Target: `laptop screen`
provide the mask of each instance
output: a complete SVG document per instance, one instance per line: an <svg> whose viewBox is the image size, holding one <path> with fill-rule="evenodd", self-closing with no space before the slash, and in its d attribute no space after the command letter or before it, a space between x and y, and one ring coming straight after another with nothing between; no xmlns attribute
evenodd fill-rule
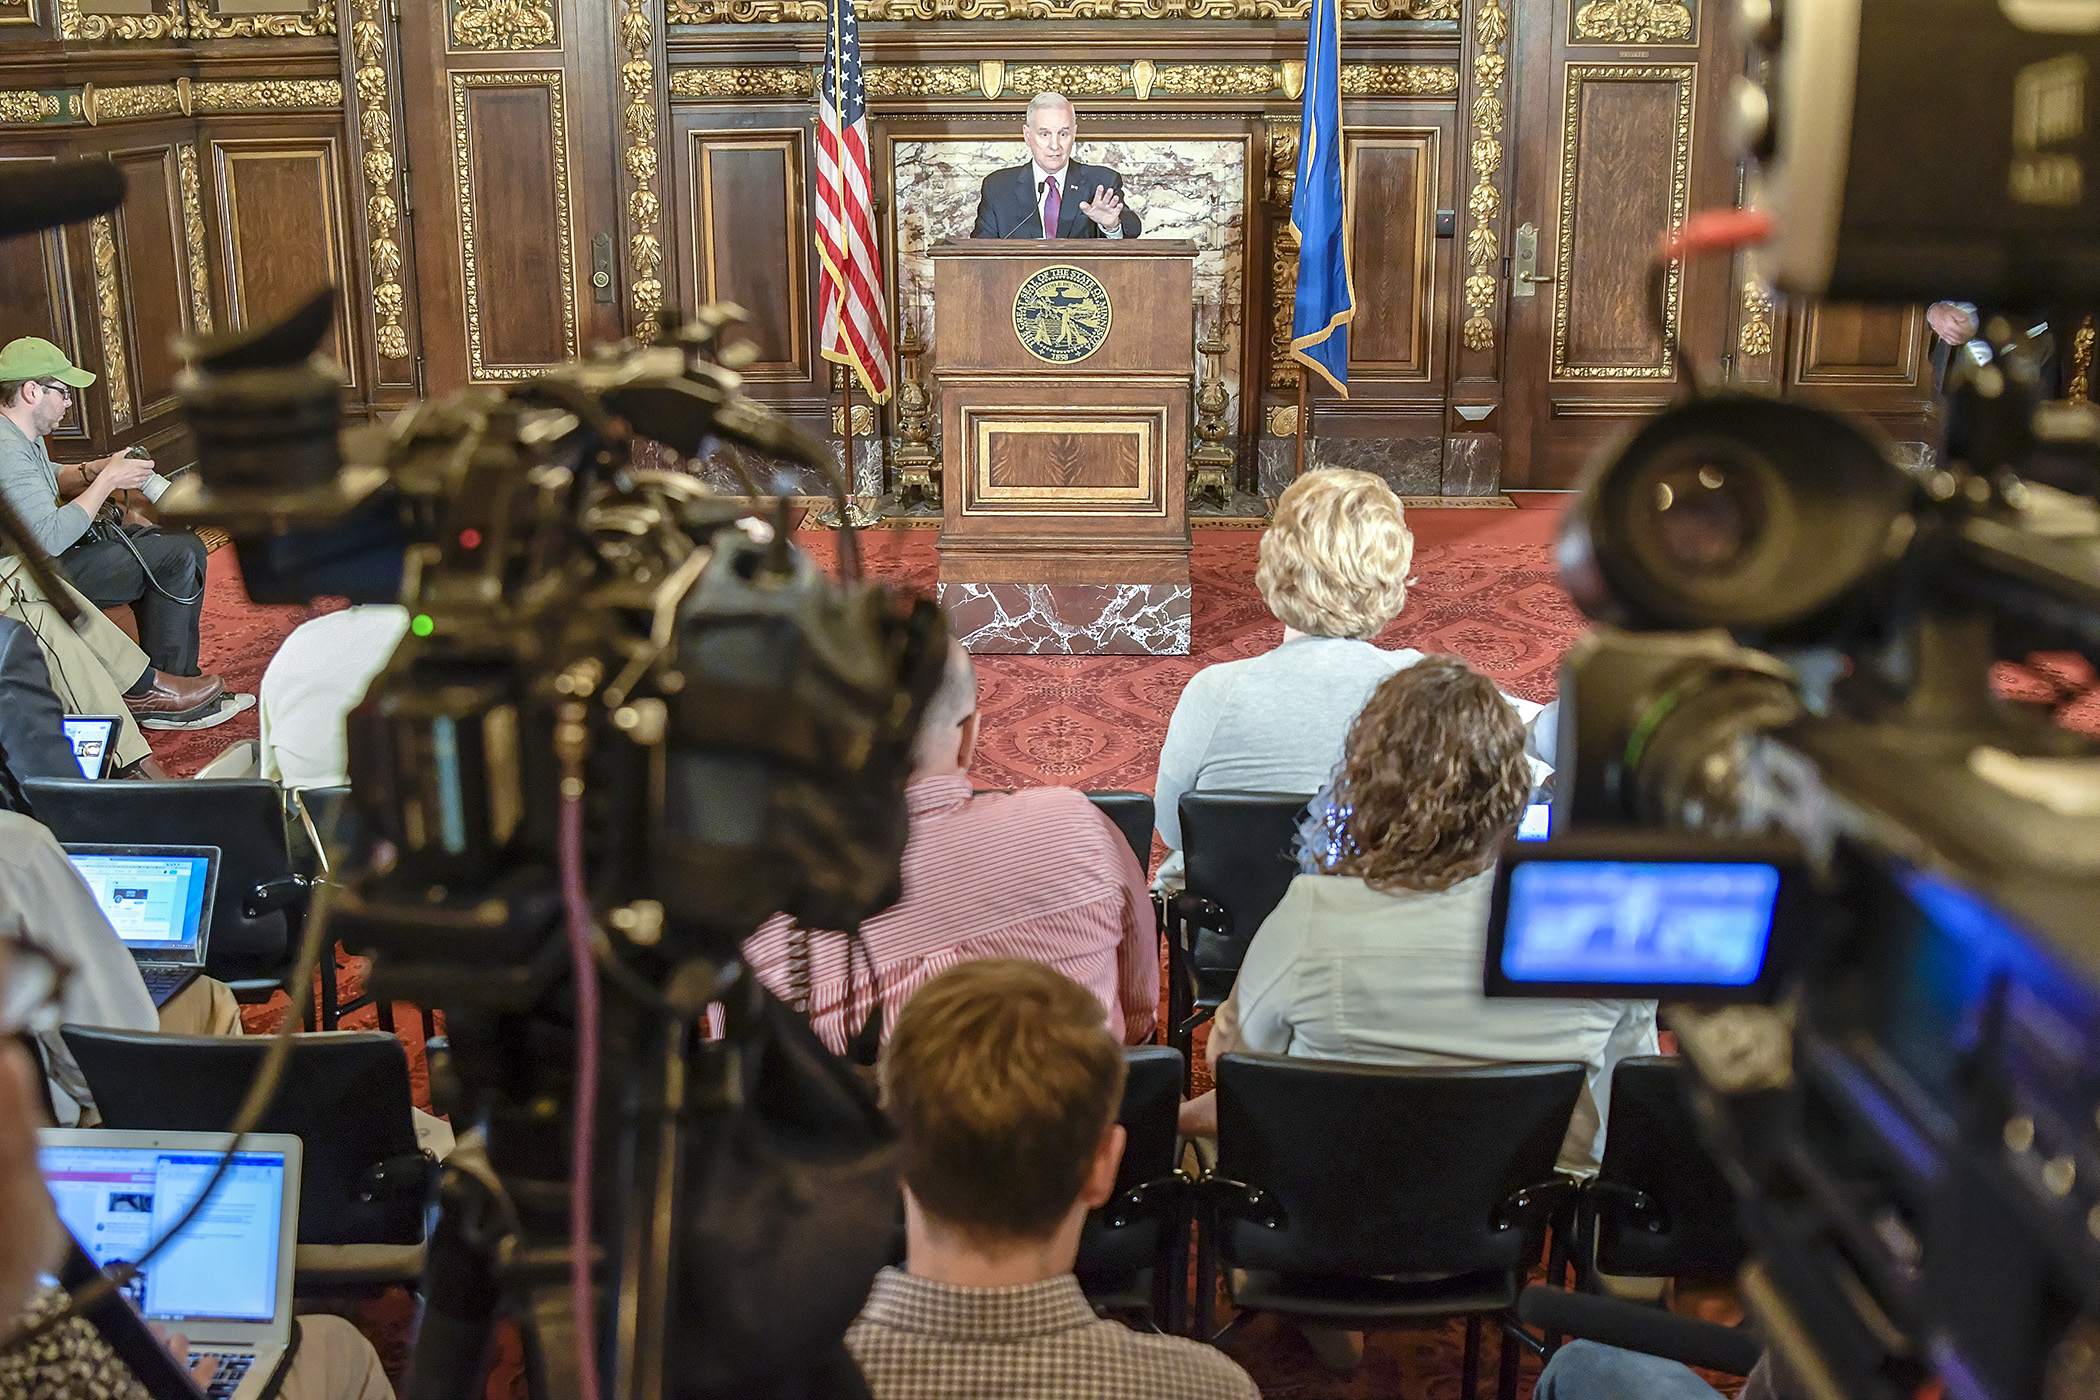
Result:
<svg viewBox="0 0 2100 1400"><path fill-rule="evenodd" d="M126 1293L146 1319L173 1324L196 1321L268 1323L274 1318L279 1294L282 1219L288 1182L285 1154L274 1151L244 1151L236 1155L217 1191L186 1231L148 1263ZM151 1241L173 1226L209 1181L220 1159L216 1152L192 1149L44 1144L39 1153L42 1171L60 1219L98 1267L136 1258Z"/></svg>
<svg viewBox="0 0 2100 1400"><path fill-rule="evenodd" d="M136 954L152 959L183 962L199 960L219 852L217 847L113 847L66 843L67 854L120 938Z"/></svg>
<svg viewBox="0 0 2100 1400"><path fill-rule="evenodd" d="M65 735L84 777L88 779L98 779L106 776L113 751L119 719L111 716L66 715L62 720Z"/></svg>

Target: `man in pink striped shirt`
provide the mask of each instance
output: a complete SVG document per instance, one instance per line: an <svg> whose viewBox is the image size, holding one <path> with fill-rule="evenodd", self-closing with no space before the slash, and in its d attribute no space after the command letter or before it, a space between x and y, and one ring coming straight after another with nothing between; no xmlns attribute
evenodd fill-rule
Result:
<svg viewBox="0 0 2100 1400"><path fill-rule="evenodd" d="M978 738L977 677L969 654L952 641L947 671L922 723L907 800L909 826L899 903L865 923L849 971L848 940L840 933L799 931L785 915L772 919L745 943L745 957L769 990L807 1011L818 1034L835 1051L844 1053L867 1025L880 989L882 1041L913 991L946 969L969 960L992 957L1024 958L1045 964L1091 990L1104 1006L1108 1028L1127 1044L1144 1043L1154 1031L1159 990L1158 942L1145 874L1113 823L1077 790L1053 787L973 796L967 770Z"/></svg>

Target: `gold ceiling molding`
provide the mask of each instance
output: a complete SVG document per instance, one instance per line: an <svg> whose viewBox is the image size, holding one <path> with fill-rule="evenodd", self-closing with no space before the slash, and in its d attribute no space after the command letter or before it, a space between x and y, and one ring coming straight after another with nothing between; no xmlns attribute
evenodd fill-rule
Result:
<svg viewBox="0 0 2100 1400"><path fill-rule="evenodd" d="M671 95L681 97L762 97L807 98L814 94L813 69L801 66L771 67L693 67L672 69L668 84ZM864 68L868 93L875 94L876 68Z"/></svg>
<svg viewBox="0 0 2100 1400"><path fill-rule="evenodd" d="M658 119L655 68L653 59L654 35L649 0L623 0L618 29L624 57L620 73L625 104L622 125L627 144L623 157L632 186L629 193L629 261L634 279L631 295L632 333L647 343L656 337L656 315L662 304L660 203L656 188Z"/></svg>
<svg viewBox="0 0 2100 1400"><path fill-rule="evenodd" d="M0 123L36 123L60 116L65 107L58 95L36 90L0 90Z"/></svg>
<svg viewBox="0 0 2100 1400"><path fill-rule="evenodd" d="M191 38L307 37L336 34L335 0L316 0L311 11L229 16L215 15L208 0L156 0L153 13L145 15L84 14L78 0L58 0L58 26L61 39L92 41L106 40L139 41Z"/></svg>
<svg viewBox="0 0 2100 1400"><path fill-rule="evenodd" d="M90 222L90 239L100 335L103 354L103 378L107 391L112 429L128 428L134 420L122 312L122 295L112 223L108 215L99 215Z"/></svg>
<svg viewBox="0 0 2100 1400"><path fill-rule="evenodd" d="M857 10L860 21L1179 19L1250 20L1302 19L1310 12L1312 0L868 0ZM825 18L825 0L667 0L667 23L684 25L819 22ZM1341 18L1348 21L1402 19L1455 21L1461 17L1461 0L1342 0Z"/></svg>
<svg viewBox="0 0 2100 1400"><path fill-rule="evenodd" d="M212 335L214 322L208 272L206 231L202 213L199 152L195 144L183 144L177 147L182 211L194 334Z"/></svg>
<svg viewBox="0 0 2100 1400"><path fill-rule="evenodd" d="M396 168L393 146L391 93L386 65L389 48L386 29L390 11L387 0L354 0L351 39L358 103L357 119L363 147L362 166L366 195L368 252L372 276L376 350L382 360L405 360L412 354L403 323L405 297L400 278L404 261L399 242L399 210L394 196Z"/></svg>
<svg viewBox="0 0 2100 1400"><path fill-rule="evenodd" d="M1742 310L1739 337L1739 351L1745 357L1760 357L1771 353L1774 344L1773 301L1765 292L1756 277L1750 276L1743 282L1741 304Z"/></svg>
<svg viewBox="0 0 2100 1400"><path fill-rule="evenodd" d="M452 17L451 33L454 44L465 49L521 50L553 47L559 40L552 0L459 0Z"/></svg>
<svg viewBox="0 0 2100 1400"><path fill-rule="evenodd" d="M1276 90L1281 80L1279 69L1271 64L1163 64L1158 67L1152 86L1157 91L1182 95L1215 94L1219 95L1264 96Z"/></svg>
<svg viewBox="0 0 2100 1400"><path fill-rule="evenodd" d="M88 83L83 85L78 101L81 116L91 125L109 121L183 113L183 90L173 83L126 85L103 87Z"/></svg>
<svg viewBox="0 0 2100 1400"><path fill-rule="evenodd" d="M864 88L869 97L905 97L981 95L979 65L870 65L863 68Z"/></svg>
<svg viewBox="0 0 2100 1400"><path fill-rule="evenodd" d="M460 264L465 295L470 380L480 382L538 375L542 365L504 365L491 368L485 363L481 312L482 292L478 255L468 94L469 88L540 88L548 93L551 126L550 143L554 159L554 193L558 247L554 250L561 276L565 359L579 355L579 344L564 77L562 69L454 71L450 76L451 118L455 193L460 239Z"/></svg>
<svg viewBox="0 0 2100 1400"><path fill-rule="evenodd" d="M1495 181L1503 159L1502 133L1505 111L1503 92L1507 74L1507 58L1501 49L1509 33L1508 18L1499 0L1480 0L1474 19L1473 135L1469 154L1476 179L1466 207L1475 220L1466 241L1466 261L1470 270L1462 289L1469 314L1461 331L1466 348L1479 352L1494 351L1497 331L1491 316L1500 282L1500 249L1497 219L1501 209L1501 195Z"/></svg>
<svg viewBox="0 0 2100 1400"><path fill-rule="evenodd" d="M1145 102L1155 93L1180 96L1261 97L1302 93L1302 63L1164 63L1142 58L1126 63L1066 64L1016 63L994 59L972 64L872 64L862 69L867 93L877 99L1021 97L1048 90L1081 97L1132 95ZM812 92L812 70L782 66L762 68L682 68L674 71L669 84L674 95L716 97L807 96ZM1348 64L1342 68L1342 91L1351 96L1453 96L1459 91L1459 73L1455 66L1428 64Z"/></svg>
<svg viewBox="0 0 2100 1400"><path fill-rule="evenodd" d="M1071 96L1117 95L1132 87L1128 68L1118 64L1024 64L1006 63L1004 70L1004 89L1019 93L1056 92Z"/></svg>
<svg viewBox="0 0 2100 1400"><path fill-rule="evenodd" d="M190 110L198 113L211 114L248 110L337 110L344 105L343 83L335 79L282 79L277 80L219 81L194 81L189 84Z"/></svg>
<svg viewBox="0 0 2100 1400"><path fill-rule="evenodd" d="M1687 4L1674 0L1591 0L1576 12L1574 27L1575 42L1616 43L1677 43L1690 39L1693 28L1692 14Z"/></svg>

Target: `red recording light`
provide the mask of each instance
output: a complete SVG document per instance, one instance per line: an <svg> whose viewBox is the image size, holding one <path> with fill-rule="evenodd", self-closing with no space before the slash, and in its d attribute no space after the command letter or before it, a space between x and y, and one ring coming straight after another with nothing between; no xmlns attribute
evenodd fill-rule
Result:
<svg viewBox="0 0 2100 1400"><path fill-rule="evenodd" d="M478 529L468 528L461 531L459 537L459 542L463 549L472 550L478 548L482 541L482 537Z"/></svg>

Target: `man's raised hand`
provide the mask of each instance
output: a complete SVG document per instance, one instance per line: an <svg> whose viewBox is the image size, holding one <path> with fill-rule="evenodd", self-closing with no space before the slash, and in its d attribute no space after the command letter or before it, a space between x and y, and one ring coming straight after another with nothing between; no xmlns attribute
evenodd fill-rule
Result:
<svg viewBox="0 0 2100 1400"><path fill-rule="evenodd" d="M1103 186L1097 186L1093 200L1080 202L1080 210L1105 230L1119 226L1123 208L1119 189Z"/></svg>

